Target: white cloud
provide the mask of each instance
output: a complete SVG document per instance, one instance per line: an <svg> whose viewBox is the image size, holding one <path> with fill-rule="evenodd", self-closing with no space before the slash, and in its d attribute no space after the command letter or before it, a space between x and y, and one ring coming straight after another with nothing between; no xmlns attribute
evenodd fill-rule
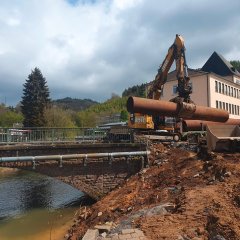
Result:
<svg viewBox="0 0 240 240"><path fill-rule="evenodd" d="M198 1L182 0L171 2L164 0L100 0L92 1L80 0L75 4L70 4L65 0L33 0L29 1L7 0L2 0L0 7L0 80L2 87L0 91L0 102L7 97L7 102L14 105L21 100L22 86L31 70L36 66L40 68L47 81L52 99L64 97L90 98L101 101L109 98L112 92L120 94L126 88L135 84L141 84L154 78L158 67L164 58L168 48L172 43L176 33L182 34L185 39L187 51L188 63L189 67L200 67L215 50L227 58L240 59L239 52L239 42L240 38L239 17L240 1L234 1L214 0L210 2L205 0Z"/></svg>
<svg viewBox="0 0 240 240"><path fill-rule="evenodd" d="M115 0L114 3L114 4L118 9L122 10L127 9L133 7L142 2L142 0Z"/></svg>

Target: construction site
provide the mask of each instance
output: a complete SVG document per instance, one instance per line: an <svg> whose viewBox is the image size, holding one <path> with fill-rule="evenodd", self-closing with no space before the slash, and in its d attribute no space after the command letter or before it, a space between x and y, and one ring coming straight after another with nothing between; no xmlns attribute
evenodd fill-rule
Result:
<svg viewBox="0 0 240 240"><path fill-rule="evenodd" d="M76 214L76 218L72 227L65 236L66 239L125 239L208 240L240 240L240 160L239 148L240 136L239 99L240 95L238 83L240 75L223 57L214 52L201 70L191 71L189 76L186 62L184 40L180 35L176 35L174 42L170 47L165 59L161 65L155 78L149 85L147 98L129 97L127 107L130 116L128 127L134 130L134 138L145 142L147 148L150 152L146 166L137 174L126 179L125 183L91 206L87 207L81 207ZM175 60L176 70L169 74L169 70ZM161 136L171 136L170 141L163 141ZM119 132L116 130L111 133L120 136ZM169 123L168 118L174 119ZM173 95L171 89L176 90ZM174 73L175 77L170 78ZM199 81L200 76L203 80Z"/></svg>

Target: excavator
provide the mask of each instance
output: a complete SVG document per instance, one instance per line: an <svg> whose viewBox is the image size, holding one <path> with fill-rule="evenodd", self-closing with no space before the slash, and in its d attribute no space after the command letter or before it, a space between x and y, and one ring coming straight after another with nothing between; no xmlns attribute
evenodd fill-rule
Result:
<svg viewBox="0 0 240 240"><path fill-rule="evenodd" d="M186 102L188 107L190 106L194 108L194 104L189 95L192 93L192 88L190 83L190 79L188 75L188 68L186 60L185 51L184 40L182 36L177 33L173 44L171 45L165 58L158 70L158 72L154 80L149 84L147 96L148 99L160 100L164 89L164 85L167 81L167 76L170 69L174 61L176 65L176 76L178 83L177 90L178 96L170 100L172 102L178 103L183 110ZM128 123L128 127L133 129L150 130L160 130L170 132L174 132L176 124L175 119L167 118L164 116L153 116L144 114L136 113L130 113L130 117ZM178 140L178 136L176 136L176 140Z"/></svg>
<svg viewBox="0 0 240 240"><path fill-rule="evenodd" d="M167 81L167 76L170 69L175 59L176 67L176 77L178 81L178 85L177 89L178 93L179 94L177 98L171 100L174 102L178 102L180 101L189 103L193 101L190 100L190 94L192 93L192 89L189 83L190 79L188 75L188 68L185 55L185 50L184 41L183 37L177 34L174 43L171 45L165 58L159 69L154 81L152 83L148 93L148 98L151 99L160 100L163 90L164 85Z"/></svg>
<svg viewBox="0 0 240 240"><path fill-rule="evenodd" d="M121 142L124 138L129 141L133 141L138 133L148 135L147 138L157 139L155 135L170 136L172 140L177 141L185 138L189 142L201 144L202 142L207 144L208 151L223 151L228 150L233 151L237 150L240 151L240 131L239 122L229 118L229 113L225 110L201 106L198 106L192 101L190 96L192 92L186 59L184 41L183 37L177 34L173 44L171 45L165 58L158 70L154 80L148 86L147 99L135 97L129 97L127 104L127 108L130 113L130 117L128 123L128 128L110 129L110 141L114 141L115 138ZM165 83L167 82L168 73L174 61L176 65L176 76L178 84L177 87L178 96L169 100L168 104L161 99ZM191 130L191 126L200 125L200 129L195 130ZM158 100L161 100L158 105Z"/></svg>

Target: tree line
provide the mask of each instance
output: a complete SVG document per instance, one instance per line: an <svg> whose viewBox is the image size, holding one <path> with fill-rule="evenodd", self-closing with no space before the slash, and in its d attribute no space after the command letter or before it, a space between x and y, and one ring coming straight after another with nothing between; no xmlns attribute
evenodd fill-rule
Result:
<svg viewBox="0 0 240 240"><path fill-rule="evenodd" d="M146 97L146 84L136 85L128 88L124 90L121 98L115 94L112 94L112 97L104 103L100 104L89 99L83 100L74 100L70 98L66 98L63 100L52 101L50 97L50 92L45 79L39 68L36 67L32 70L23 86L23 92L22 99L20 103L20 107L15 108L11 107L7 107L3 104L0 104L0 127L12 127L14 123L22 123L24 127L92 127L96 126L100 118L106 116L110 116L119 113L122 121L126 121L128 117L126 106L127 97L130 96ZM240 72L240 61L235 60L230 62L234 68ZM74 103L74 108L69 107L68 102Z"/></svg>
<svg viewBox="0 0 240 240"><path fill-rule="evenodd" d="M39 68L34 68L31 72L23 85L23 93L21 102L17 108L7 107L3 104L0 105L0 127L13 127L13 124L18 123L22 123L23 127L66 127L70 128L75 127L95 127L101 117L114 115L120 112L121 120L126 121L128 116L126 109L126 102L127 98L122 98L113 93L112 96L109 100L101 104L89 99L83 99L85 100L68 98L53 101L50 97L50 93L47 82Z"/></svg>

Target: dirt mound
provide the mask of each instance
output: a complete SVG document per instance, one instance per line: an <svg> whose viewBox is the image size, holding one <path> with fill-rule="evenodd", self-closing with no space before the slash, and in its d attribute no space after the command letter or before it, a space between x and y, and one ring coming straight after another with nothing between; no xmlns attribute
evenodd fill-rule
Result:
<svg viewBox="0 0 240 240"><path fill-rule="evenodd" d="M89 208L82 208L79 210L78 217L75 224L70 231L71 239L78 239L78 237L83 235L88 228L93 228L96 224L109 222L113 222L115 227L112 231L119 231L124 228L130 227L136 227L142 229L148 238L153 240L164 239L168 240L179 239L188 239L235 240L240 239L240 154L212 154L204 157L200 157L195 153L181 149L163 146L162 144L153 144L151 147L151 155L149 159L152 166L141 171L141 172L127 180L124 185L113 191L100 201Z"/></svg>

